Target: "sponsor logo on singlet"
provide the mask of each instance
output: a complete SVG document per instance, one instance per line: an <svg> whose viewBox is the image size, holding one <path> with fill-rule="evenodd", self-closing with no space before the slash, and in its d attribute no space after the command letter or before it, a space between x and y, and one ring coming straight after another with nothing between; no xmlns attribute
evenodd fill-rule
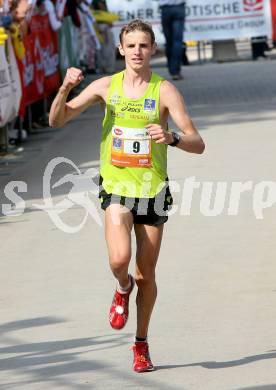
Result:
<svg viewBox="0 0 276 390"><path fill-rule="evenodd" d="M122 98L116 91L115 94L114 92L110 98L110 103L114 105L122 103L121 102Z"/></svg>
<svg viewBox="0 0 276 390"><path fill-rule="evenodd" d="M121 129L117 128L115 128L114 131L115 134L118 135L122 135L123 133L123 131Z"/></svg>
<svg viewBox="0 0 276 390"><path fill-rule="evenodd" d="M122 148L122 139L118 138L113 138L113 148L117 150L121 150Z"/></svg>
<svg viewBox="0 0 276 390"><path fill-rule="evenodd" d="M156 102L154 99L145 99L144 102L144 110L147 111L151 111L155 110Z"/></svg>

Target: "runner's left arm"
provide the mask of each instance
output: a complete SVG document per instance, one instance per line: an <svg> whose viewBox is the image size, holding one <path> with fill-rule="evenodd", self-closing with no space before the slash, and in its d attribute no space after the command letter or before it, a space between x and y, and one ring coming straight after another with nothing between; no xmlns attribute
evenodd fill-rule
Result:
<svg viewBox="0 0 276 390"><path fill-rule="evenodd" d="M202 154L205 148L205 145L200 135L194 125L186 110L183 98L181 94L173 84L167 81L163 81L160 88L160 107L167 110L173 121L180 131L181 129L180 140L176 147L188 152ZM151 136L155 141L157 143L163 143L168 144L173 142L172 134L168 132L159 125L149 125L148 128Z"/></svg>

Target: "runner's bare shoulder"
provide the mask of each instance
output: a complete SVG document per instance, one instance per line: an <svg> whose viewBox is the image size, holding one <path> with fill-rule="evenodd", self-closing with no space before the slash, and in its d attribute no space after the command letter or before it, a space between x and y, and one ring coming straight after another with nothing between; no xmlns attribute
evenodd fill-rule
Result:
<svg viewBox="0 0 276 390"><path fill-rule="evenodd" d="M171 106L173 106L172 101L175 102L175 101L179 102L179 99L182 103L183 101L182 97L179 91L174 85L174 84L167 80L163 80L161 83L160 88L160 106L164 108L168 108Z"/></svg>
<svg viewBox="0 0 276 390"><path fill-rule="evenodd" d="M93 101L91 103L93 104L96 95L100 101L100 102L104 103L106 102L107 94L108 89L110 85L112 76L105 76L91 82L86 89L88 94L89 94L89 98Z"/></svg>
<svg viewBox="0 0 276 390"><path fill-rule="evenodd" d="M161 83L160 88L160 96L166 97L167 96L163 94L168 94L169 92L170 96L172 94L179 93L178 89L177 89L173 83L167 80L163 80Z"/></svg>

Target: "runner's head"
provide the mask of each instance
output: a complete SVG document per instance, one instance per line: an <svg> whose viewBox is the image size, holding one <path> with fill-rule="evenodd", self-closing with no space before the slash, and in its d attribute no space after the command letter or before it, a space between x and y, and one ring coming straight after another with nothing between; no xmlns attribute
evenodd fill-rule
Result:
<svg viewBox="0 0 276 390"><path fill-rule="evenodd" d="M120 39L119 50L121 55L125 57L126 66L130 66L133 70L139 71L139 69L149 66L150 58L154 54L156 49L155 36L153 31L150 25L142 21L137 19L132 21L123 27L120 33Z"/></svg>
<svg viewBox="0 0 276 390"><path fill-rule="evenodd" d="M139 19L135 19L130 22L122 27L119 37L120 41L120 45L123 46L124 36L129 33L131 32L138 31L148 34L150 38L152 46L154 46L155 42L155 35L152 29L151 25Z"/></svg>

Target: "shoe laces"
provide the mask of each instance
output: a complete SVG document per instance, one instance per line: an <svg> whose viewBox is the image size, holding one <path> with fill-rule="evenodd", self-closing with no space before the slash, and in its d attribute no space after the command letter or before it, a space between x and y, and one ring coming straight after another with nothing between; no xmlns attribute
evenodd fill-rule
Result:
<svg viewBox="0 0 276 390"><path fill-rule="evenodd" d="M135 346L134 350L135 352L135 358L140 362L147 362L149 358L149 352L147 343L139 342L140 343L136 343Z"/></svg>
<svg viewBox="0 0 276 390"><path fill-rule="evenodd" d="M121 294L120 292L116 291L115 298L115 306L120 306L125 307L125 306L127 303L128 294Z"/></svg>

